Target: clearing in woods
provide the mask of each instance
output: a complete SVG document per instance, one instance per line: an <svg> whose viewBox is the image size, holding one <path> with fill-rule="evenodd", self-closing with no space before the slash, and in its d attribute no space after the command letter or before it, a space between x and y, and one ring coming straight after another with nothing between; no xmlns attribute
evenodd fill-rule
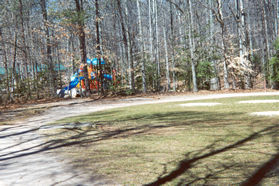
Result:
<svg viewBox="0 0 279 186"><path fill-rule="evenodd" d="M68 104L57 104L38 115L21 121L17 121L16 125L1 125L0 148L0 185L38 185L43 184L74 185L81 184L85 185L114 184L138 184L159 183L165 178L169 178L170 184L189 183L197 184L238 183L248 178L253 172L277 153L278 117L259 117L251 116L250 113L264 111L276 111L279 107L279 102L269 103L241 104L237 102L248 100L278 100L279 93L253 93L171 96L157 98L135 99L101 102L72 102ZM264 181L264 183L273 184L278 181L273 170ZM188 103L221 103L217 105L205 106L196 105L185 107L180 105ZM176 170L182 170L181 174L174 174ZM64 127L54 127L63 124Z"/></svg>

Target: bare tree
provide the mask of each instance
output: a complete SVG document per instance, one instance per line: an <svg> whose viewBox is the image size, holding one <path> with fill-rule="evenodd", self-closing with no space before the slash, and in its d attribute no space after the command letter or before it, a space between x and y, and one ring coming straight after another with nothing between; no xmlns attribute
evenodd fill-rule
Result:
<svg viewBox="0 0 279 186"><path fill-rule="evenodd" d="M80 51L81 61L84 65L83 72L84 70L84 75L85 83L86 91L85 89L86 95L89 88L89 84L87 68L87 60L86 43L86 39L84 29L84 19L85 19L84 15L83 4L83 0L75 0L76 10L78 17L77 23L78 25L78 33L80 45Z"/></svg>
<svg viewBox="0 0 279 186"><path fill-rule="evenodd" d="M217 0L217 12L214 12L216 20L217 20L220 25L221 29L221 36L223 52L224 59L223 66L223 70L224 76L223 74L224 82L224 87L225 89L229 89L228 72L228 68L227 66L229 62L228 53L227 43L226 38L226 28L223 15L222 8L222 4L221 0Z"/></svg>
<svg viewBox="0 0 279 186"><path fill-rule="evenodd" d="M42 13L44 21L44 28L46 40L46 44L47 54L46 53L47 58L47 62L49 70L50 76L50 86L53 90L52 91L52 95L56 95L56 91L55 74L54 67L52 57L52 50L50 41L50 37L48 25L48 17L46 5L46 0L41 0L40 3L42 11Z"/></svg>
<svg viewBox="0 0 279 186"><path fill-rule="evenodd" d="M27 95L27 99L30 99L31 97L31 90L29 69L28 67L29 63L29 58L27 53L28 53L27 49L26 40L25 34L24 23L23 5L22 0L19 0L20 19L21 21L21 34L23 49L22 48L23 56L25 57L23 57L25 68L25 73L27 81L27 86L28 90Z"/></svg>
<svg viewBox="0 0 279 186"><path fill-rule="evenodd" d="M8 100L10 99L10 88L9 77L9 73L8 73L9 71L7 62L7 58L6 47L5 43L4 43L2 38L3 38L2 30L0 27L0 42L2 46L1 51L2 49L3 55L3 60L6 73L6 85Z"/></svg>
<svg viewBox="0 0 279 186"><path fill-rule="evenodd" d="M101 53L102 55L101 49L100 32L100 28L99 24L101 17L100 19L99 11L99 7L98 0L95 0L96 17L95 21L96 27L96 37L97 35L96 42L96 50L98 62L97 67L97 71L99 71L100 76L97 77L97 79L98 83L100 79L100 81L101 87L99 87L99 83L97 84L98 88L98 93L101 88L101 96L102 95L104 95L103 78L103 69L101 63L101 57L102 59Z"/></svg>
<svg viewBox="0 0 279 186"><path fill-rule="evenodd" d="M125 32L127 40L127 52L128 66L129 82L130 89L134 92L135 91L134 74L134 65L131 52L132 52L131 43L130 35L129 30L129 25L128 21L129 15L127 4L127 0L125 0L125 6L124 6L126 18L126 27Z"/></svg>
<svg viewBox="0 0 279 186"><path fill-rule="evenodd" d="M139 0L137 0L137 5L138 17L139 33L139 38L141 46L141 53L142 69L141 67L142 75L142 88L144 93L146 93L147 90L146 85L146 80L145 63L145 44L143 38L143 30L142 26L141 11Z"/></svg>
<svg viewBox="0 0 279 186"><path fill-rule="evenodd" d="M158 9L157 0L153 0L153 8L155 16L155 31L156 37L155 54L155 58L157 70L156 81L157 86L157 90L160 90L160 83L161 79L160 75L161 77L160 65L159 48L159 38L158 21Z"/></svg>
<svg viewBox="0 0 279 186"><path fill-rule="evenodd" d="M164 20L164 25L163 29L164 43L165 56L166 70L166 76L167 84L166 88L168 92L170 89L170 77L169 62L168 49L166 29L165 30L166 25L166 21ZM164 17L165 18L166 18L166 16L164 12Z"/></svg>
<svg viewBox="0 0 279 186"><path fill-rule="evenodd" d="M193 18L192 1L190 0L188 1L189 5L189 17L190 21L189 28L189 42L191 61L192 76L193 86L193 91L196 92L198 91L196 75L195 62L195 58L194 54L195 48L195 44L193 37L193 24L194 26Z"/></svg>

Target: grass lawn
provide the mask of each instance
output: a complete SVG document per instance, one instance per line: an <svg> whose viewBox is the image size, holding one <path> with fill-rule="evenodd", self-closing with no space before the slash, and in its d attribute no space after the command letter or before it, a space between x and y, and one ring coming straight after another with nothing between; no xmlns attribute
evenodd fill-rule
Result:
<svg viewBox="0 0 279 186"><path fill-rule="evenodd" d="M91 123L91 126L62 129L52 129L44 130L44 134L49 135L49 140L57 140L57 143L69 145L57 150L64 157L71 160L73 168L84 171L110 179L119 184L132 185L139 185L151 183L157 180L167 179L166 185L205 184L213 185L236 184L243 182L262 165L278 153L278 144L279 116L267 117L260 117L248 115L252 112L271 111L279 111L279 103L240 104L239 101L250 100L279 99L278 95L251 97L207 100L146 105L115 109L65 119L56 123ZM263 179L263 183L269 185L278 185L278 170L271 172ZM213 106L202 106L184 107L179 104L217 102L222 104Z"/></svg>

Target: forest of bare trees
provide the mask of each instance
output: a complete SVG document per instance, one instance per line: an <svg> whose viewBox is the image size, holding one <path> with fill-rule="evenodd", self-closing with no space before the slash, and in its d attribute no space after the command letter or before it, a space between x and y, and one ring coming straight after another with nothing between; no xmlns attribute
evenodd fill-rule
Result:
<svg viewBox="0 0 279 186"><path fill-rule="evenodd" d="M104 58L107 62L106 66L117 72L117 80L104 90L101 83L101 93L108 91L115 93L123 91L128 94L141 92L188 91L231 89L278 88L279 78L279 45L276 39L278 34L279 0L0 0L0 94L2 98L11 101L19 99L25 100L55 97L57 90L68 84L70 76L76 71L81 63L86 64L87 58ZM104 67L99 66L98 70L102 73ZM85 83L88 90L88 81L85 77Z"/></svg>

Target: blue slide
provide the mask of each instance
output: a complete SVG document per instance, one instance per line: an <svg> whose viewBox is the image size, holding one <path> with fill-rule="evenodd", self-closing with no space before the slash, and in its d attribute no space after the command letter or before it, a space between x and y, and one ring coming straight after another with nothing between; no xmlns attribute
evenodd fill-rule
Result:
<svg viewBox="0 0 279 186"><path fill-rule="evenodd" d="M76 87L78 84L80 79L81 80L85 78L83 77L78 77L80 78L76 77L70 82L69 86L67 86L64 88L64 92L66 90L71 90L71 89Z"/></svg>
<svg viewBox="0 0 279 186"><path fill-rule="evenodd" d="M84 79L84 77L78 77L77 73L76 73L72 76L71 80L72 79L68 87L67 85L64 89L63 87L58 94L60 97L64 97L65 93L66 90L70 90L76 87L78 84L80 80Z"/></svg>

